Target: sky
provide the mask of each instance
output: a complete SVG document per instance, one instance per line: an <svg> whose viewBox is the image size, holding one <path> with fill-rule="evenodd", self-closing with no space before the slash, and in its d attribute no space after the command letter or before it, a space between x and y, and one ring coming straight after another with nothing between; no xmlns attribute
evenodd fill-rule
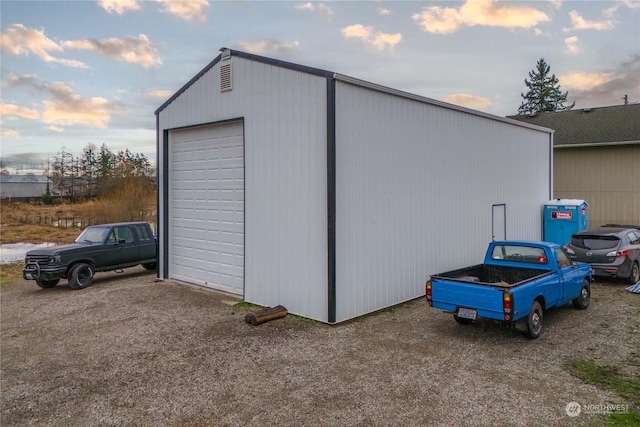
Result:
<svg viewBox="0 0 640 427"><path fill-rule="evenodd" d="M2 165L17 172L41 168L63 149L79 156L87 145L106 146L113 152L127 149L155 161L155 110L218 55L220 48L224 47L327 70L434 99L500 116L515 115L527 90L524 82L540 58L544 58L576 109L623 104L625 94L630 104L640 102L640 0L600 1L583 0L513 1L477 0L455 1L271 1L141 0L0 1L1 90L0 95L0 155Z"/></svg>

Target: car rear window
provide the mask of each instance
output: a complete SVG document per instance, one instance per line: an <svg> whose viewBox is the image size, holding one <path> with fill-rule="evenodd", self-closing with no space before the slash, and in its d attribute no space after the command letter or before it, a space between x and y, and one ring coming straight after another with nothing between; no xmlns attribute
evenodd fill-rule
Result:
<svg viewBox="0 0 640 427"><path fill-rule="evenodd" d="M494 259L498 259L508 261L525 262L539 264L547 264L547 258L544 249L535 247L516 245L496 245L493 250L491 257Z"/></svg>
<svg viewBox="0 0 640 427"><path fill-rule="evenodd" d="M574 246L592 250L605 249L609 249L617 247L620 241L619 237L613 236L582 235L574 235L571 239L571 244Z"/></svg>

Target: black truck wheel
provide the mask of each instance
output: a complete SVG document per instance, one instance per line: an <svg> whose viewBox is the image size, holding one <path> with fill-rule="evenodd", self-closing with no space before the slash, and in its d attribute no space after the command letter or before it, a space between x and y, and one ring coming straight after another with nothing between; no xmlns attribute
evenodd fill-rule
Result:
<svg viewBox="0 0 640 427"><path fill-rule="evenodd" d="M59 278L54 280L36 280L37 285L42 288L44 289L51 288L55 287L59 282Z"/></svg>
<svg viewBox="0 0 640 427"><path fill-rule="evenodd" d="M143 268L147 270L156 270L157 268L157 263L148 263L146 264L142 264Z"/></svg>
<svg viewBox="0 0 640 427"><path fill-rule="evenodd" d="M90 265L85 263L80 263L73 267L69 274L69 278L68 280L69 286L73 289L83 289L89 286L93 279L93 271Z"/></svg>
<svg viewBox="0 0 640 427"><path fill-rule="evenodd" d="M589 306L590 300L590 284L588 280L584 279L582 284L581 295L577 298L572 300L574 307L580 309L585 309Z"/></svg>
<svg viewBox="0 0 640 427"><path fill-rule="evenodd" d="M527 327L526 336L531 339L535 339L539 337L542 331L543 327L543 311L542 307L536 299L533 303L529 314L527 318Z"/></svg>

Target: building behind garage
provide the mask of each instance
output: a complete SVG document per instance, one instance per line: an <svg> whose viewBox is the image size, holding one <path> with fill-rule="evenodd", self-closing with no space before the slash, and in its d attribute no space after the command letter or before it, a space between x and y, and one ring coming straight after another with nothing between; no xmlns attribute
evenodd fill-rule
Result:
<svg viewBox="0 0 640 427"><path fill-rule="evenodd" d="M514 116L510 118L554 130L554 198L584 199L589 203L589 216L588 227L593 228L606 224L640 224L640 103L623 105L596 107L565 111L540 113L532 116Z"/></svg>
<svg viewBox="0 0 640 427"><path fill-rule="evenodd" d="M159 197L159 277L175 279L242 295L246 301L265 306L284 305L291 313L334 324L424 295L424 284L429 275L479 261L491 239L542 239L542 206L552 195L552 132L548 129L470 110L327 71L223 48L219 55L156 111L157 125Z"/></svg>

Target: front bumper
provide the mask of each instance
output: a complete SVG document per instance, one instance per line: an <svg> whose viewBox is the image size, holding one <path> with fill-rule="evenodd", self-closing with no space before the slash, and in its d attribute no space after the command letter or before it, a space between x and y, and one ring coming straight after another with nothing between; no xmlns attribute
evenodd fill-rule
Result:
<svg viewBox="0 0 640 427"><path fill-rule="evenodd" d="M28 264L24 267L23 272L23 278L26 280L37 280L44 281L57 280L65 277L66 271L66 266L53 267L49 266L43 267L36 263L32 264Z"/></svg>

